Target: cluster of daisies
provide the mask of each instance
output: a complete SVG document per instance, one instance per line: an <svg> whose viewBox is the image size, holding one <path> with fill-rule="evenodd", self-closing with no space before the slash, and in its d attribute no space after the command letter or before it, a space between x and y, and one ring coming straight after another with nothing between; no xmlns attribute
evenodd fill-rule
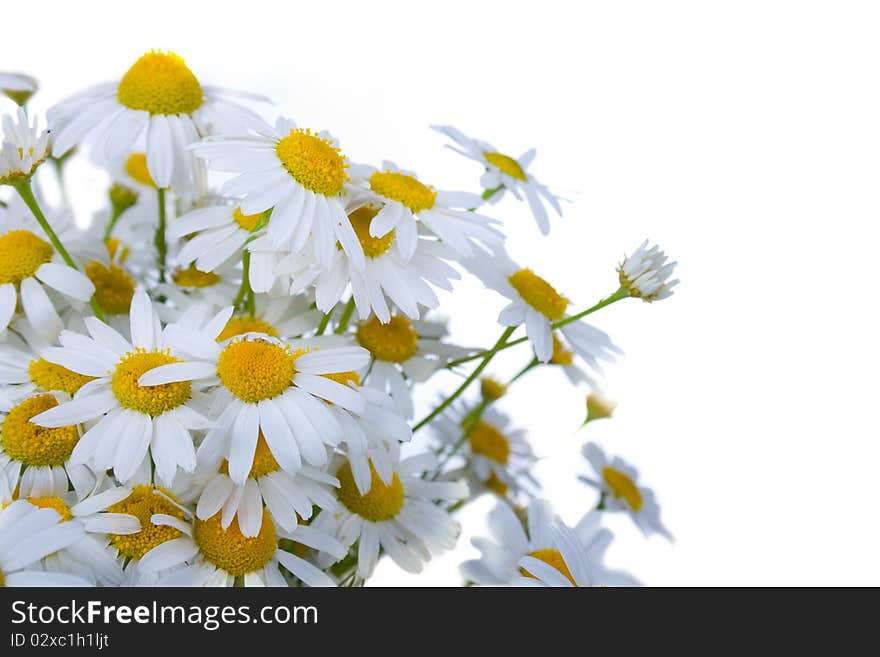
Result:
<svg viewBox="0 0 880 657"><path fill-rule="evenodd" d="M487 520L490 538L473 541L482 556L461 566L469 584L575 586L629 584L636 580L602 565L611 534L601 525L604 512L627 512L645 533L665 533L654 497L631 466L590 443L582 449L591 470L582 479L598 491L588 513L574 528L563 523L542 498L533 470L540 448L497 407L510 383L480 376L497 352L520 345L530 362L513 380L540 366L561 366L574 384L587 387L587 421L609 417L614 407L596 387L595 374L619 349L584 317L625 297L654 301L671 295L673 263L647 241L617 267L618 290L589 308L577 309L546 280L505 253L503 225L488 208L506 194L526 202L542 233L549 233L551 216L561 214L561 200L529 173L535 150L514 158L449 126L435 126L455 152L480 163L482 194L444 190L387 161L375 166L352 162L332 134L282 117L268 124L264 98L203 85L178 55L154 50L142 56L116 81L92 87L49 108L44 121L26 110L37 81L22 74L0 74L0 87L11 110L3 117L0 156L0 585L98 586L361 586L384 557L415 574L434 556L455 546L460 533L455 511L484 493L498 499ZM465 348L450 341L437 296L467 274L510 300L498 318L502 337L483 348ZM43 180L54 175L63 192L63 167L74 152L106 169L111 178L106 207L78 226L66 202L47 203ZM432 391L438 401L418 419L412 393L443 369L462 375L458 389ZM421 449L400 448L425 427L430 438Z"/></svg>

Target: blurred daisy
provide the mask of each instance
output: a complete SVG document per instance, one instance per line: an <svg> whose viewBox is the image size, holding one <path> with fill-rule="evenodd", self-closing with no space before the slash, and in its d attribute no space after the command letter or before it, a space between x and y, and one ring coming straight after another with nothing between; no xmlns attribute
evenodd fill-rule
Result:
<svg viewBox="0 0 880 657"><path fill-rule="evenodd" d="M69 546L85 537L85 531L80 523L61 523L61 516L53 509L36 507L24 500L18 500L0 509L0 586L33 587L89 586L89 581L69 573L47 572L41 569L38 562L50 554Z"/></svg>
<svg viewBox="0 0 880 657"><path fill-rule="evenodd" d="M667 262L668 256L655 245L648 250L648 240L645 240L633 253L625 258L618 268L620 284L631 296L640 298L647 302L663 299L673 295L672 288L679 283L678 279L669 280L677 263L673 262Z"/></svg>
<svg viewBox="0 0 880 657"><path fill-rule="evenodd" d="M28 75L17 73L0 72L0 91L20 106L23 106L38 89L38 84L36 79Z"/></svg>
<svg viewBox="0 0 880 657"><path fill-rule="evenodd" d="M14 185L28 180L49 154L49 135L48 130L39 130L36 116L30 124L27 115L23 108L18 108L15 120L11 115L2 115L3 141L0 147L0 185Z"/></svg>
<svg viewBox="0 0 880 657"><path fill-rule="evenodd" d="M214 87L203 86L181 58L172 52L150 51L137 60L119 81L100 84L77 94L54 106L47 114L54 134L54 155L61 156L75 145L85 140L92 142L103 156L112 160L130 152L138 141L145 143L146 164L151 178L159 188L171 187L180 192L193 188L198 174L193 170L197 166L186 146L215 131L239 132L247 126L258 125L263 122L256 114L242 106L225 99L226 92Z"/></svg>
<svg viewBox="0 0 880 657"><path fill-rule="evenodd" d="M320 321L321 313L315 309L308 295L274 297L258 293L255 300L255 314L237 314L231 317L217 337L217 341L224 341L236 336L252 333L261 333L272 337L288 339L300 337L306 332L315 328Z"/></svg>
<svg viewBox="0 0 880 657"><path fill-rule="evenodd" d="M175 258L179 266L185 267L193 263L200 272L213 272L231 260L240 261L243 248L263 219L263 212L247 215L242 213L241 208L233 205L214 205L196 209L180 217L171 223L168 232L170 238L175 239L192 236L182 247Z"/></svg>
<svg viewBox="0 0 880 657"><path fill-rule="evenodd" d="M393 162L384 161L381 170L365 165L353 165L351 169L354 177L363 181L362 186L382 205L369 227L370 236L380 239L394 231L399 244L400 255L407 260L415 253L418 240L418 222L462 257L470 258L473 254L472 245L479 244L490 247L500 244L504 238L503 234L493 226L499 222L471 211L483 202L478 195L465 192L439 191L419 181L413 172L399 170Z"/></svg>
<svg viewBox="0 0 880 657"><path fill-rule="evenodd" d="M487 193L483 195L493 203L501 199L507 189L519 201L524 196L542 233L546 236L550 229L548 214L545 204L549 204L560 217L562 213L559 198L550 192L546 186L539 183L527 170L537 153L534 147L515 159L500 152L488 143L470 138L453 126L432 126L433 129L451 138L458 146L446 145L452 150L483 165L486 170L480 181Z"/></svg>
<svg viewBox="0 0 880 657"><path fill-rule="evenodd" d="M365 580L373 574L381 550L390 556L394 562L406 571L416 573L421 571L424 563L435 553L454 548L460 529L458 523L433 502L458 500L468 497L467 486L461 482L426 481L419 475L437 465L432 453L401 460L395 467L390 483L386 484L370 463L372 481L368 493L362 495L355 482L349 461L337 461L338 467L334 472L341 485L336 491L340 504L338 511L322 511L310 526L336 536L346 547L358 543L357 560L357 575Z"/></svg>
<svg viewBox="0 0 880 657"><path fill-rule="evenodd" d="M192 395L192 380L205 375L207 367L199 362L186 362L177 357L176 345L169 341L149 298L143 290L137 290L131 303L130 324L131 341L93 316L85 319L88 336L65 331L60 336L61 347L46 347L41 354L43 358L77 373L97 378L79 389L73 400L63 403L32 418L33 423L46 427L60 427L98 419L77 444L71 456L73 463L89 463L97 470L112 469L119 482L125 483L133 477L149 451L155 464L157 476L164 482L171 482L178 467L190 473L196 466L195 451L190 431L209 428L213 424L189 406ZM172 363L177 374L174 381L162 385L145 386L138 381L147 372Z"/></svg>
<svg viewBox="0 0 880 657"><path fill-rule="evenodd" d="M174 568L172 573L158 579L157 586L233 586L239 578L245 586L268 586L285 587L289 585L278 566L283 567L307 586L332 587L336 583L314 564L278 547L279 538L284 538L313 548L338 560L346 554L344 546L332 537L309 526L299 525L291 532L278 532L267 509L263 509L259 532L253 537L244 537L237 522L223 528L220 512L206 520L194 519L191 524L170 516L154 516L154 522L172 527L181 533L181 537L160 544L145 554L138 565L138 571L147 574Z"/></svg>
<svg viewBox="0 0 880 657"><path fill-rule="evenodd" d="M197 156L208 161L210 168L220 171L240 174L223 185L220 192L227 196L241 197L240 210L245 215L259 214L273 207L267 227L267 237L274 247L300 253L311 237L316 258L322 267L329 267L338 242L356 268L364 270L364 253L345 212L343 191L348 178L348 163L334 139L326 133L313 133L308 129L299 128L294 121L279 116L274 129L267 126L244 137L210 137L191 147Z"/></svg>
<svg viewBox="0 0 880 657"><path fill-rule="evenodd" d="M638 471L618 457L609 460L602 449L594 443L586 443L581 451L592 467L598 479L582 476L577 477L582 481L598 489L601 495L600 507L613 511L624 511L629 513L640 530L647 536L653 533L657 533L671 540L673 536L660 521L660 510L652 490L638 485Z"/></svg>
<svg viewBox="0 0 880 657"><path fill-rule="evenodd" d="M173 321L192 304L206 303L213 308L223 307L229 304L235 297L240 285L240 271L231 263L212 272L201 272L193 265L173 269L170 276L170 282L157 284L153 291L154 295L163 295L174 307L174 313L168 305L161 308L163 314Z"/></svg>
<svg viewBox="0 0 880 657"><path fill-rule="evenodd" d="M566 310L570 302L549 283L528 268L522 268L511 260L503 248L491 253L483 251L463 264L489 288L499 292L512 302L502 310L498 320L503 326L516 327L523 324L538 360L545 363L552 359L554 346L553 337L554 324L566 318ZM613 360L613 352L620 353L606 334L582 321L570 322L558 328L581 357L592 365L597 366L599 360Z"/></svg>
<svg viewBox="0 0 880 657"><path fill-rule="evenodd" d="M616 356L623 352L611 342L607 335L586 323L578 323L568 330L566 336L562 336L563 330L554 330L552 336L552 354L546 364L560 367L573 386L585 383L594 387L595 383L593 374L603 372L600 360L613 361ZM565 338L572 336L576 339L572 342Z"/></svg>

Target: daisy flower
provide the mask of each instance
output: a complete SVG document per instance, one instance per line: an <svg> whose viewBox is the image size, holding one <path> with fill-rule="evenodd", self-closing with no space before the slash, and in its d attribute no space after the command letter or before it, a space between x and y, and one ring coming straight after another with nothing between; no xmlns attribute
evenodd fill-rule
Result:
<svg viewBox="0 0 880 657"><path fill-rule="evenodd" d="M384 161L381 170L367 165L352 165L352 175L362 181L361 187L382 205L370 226L370 236L377 238L382 238L394 231L400 246L400 254L406 260L415 253L418 240L418 222L462 257L468 258L473 255L473 244L479 244L490 247L498 246L504 239L503 234L493 226L500 222L470 211L483 202L478 195L462 192L437 190L420 182L413 172L399 170L393 162Z"/></svg>
<svg viewBox="0 0 880 657"><path fill-rule="evenodd" d="M43 558L80 540L86 535L80 523L61 522L61 517L54 509L40 508L19 499L0 510L0 586L32 587L88 586L88 581L72 574L42 571L38 564Z"/></svg>
<svg viewBox="0 0 880 657"><path fill-rule="evenodd" d="M558 586L629 585L637 582L626 574L609 570L603 566L604 553L614 536L610 531L599 527L599 514L593 511L584 516L574 530L564 527L554 514L548 503L542 500L535 500L529 505L526 515L527 532L518 514L506 503L498 503L488 515L487 522L490 538L473 538L472 543L481 553L481 558L464 562L460 567L465 579L476 584L494 586L509 586L515 584L544 584Z"/></svg>
<svg viewBox="0 0 880 657"><path fill-rule="evenodd" d="M298 338L306 332L315 328L320 321L321 313L313 307L313 303L309 295L284 296L276 297L258 293L255 297L255 314L235 314L230 318L217 338L218 341L224 341L236 336L252 333L260 333L273 337L285 339Z"/></svg>
<svg viewBox="0 0 880 657"><path fill-rule="evenodd" d="M452 150L483 165L486 170L480 181L486 192L483 196L494 203L501 199L507 189L519 201L524 196L542 233L548 235L550 228L548 213L545 204L549 204L561 217L560 198L551 193L546 186L538 182L527 170L537 154L534 147L515 159L498 151L495 147L485 142L470 138L453 126L432 126L433 129L452 139L458 146L446 145Z"/></svg>
<svg viewBox="0 0 880 657"><path fill-rule="evenodd" d="M551 360L554 351L553 325L565 319L569 300L560 294L553 286L530 269L518 266L501 248L494 252L481 251L478 256L462 263L489 288L498 292L511 301L501 312L498 320L503 326L516 327L523 323L538 360L545 363ZM606 334L582 321L568 323L558 329L582 358L596 368L599 360L613 360L613 353L621 353Z"/></svg>
<svg viewBox="0 0 880 657"><path fill-rule="evenodd" d="M172 221L168 231L169 238L176 239L193 236L184 243L175 258L179 266L184 267L194 264L200 272L213 272L231 260L240 261L243 248L263 219L263 213L243 214L239 206L224 204L198 208Z"/></svg>
<svg viewBox="0 0 880 657"><path fill-rule="evenodd" d="M238 578L247 586L268 586L285 587L289 585L280 569L282 567L307 586L332 587L336 584L327 574L310 562L279 547L279 539L291 540L318 550L336 560L342 559L346 552L345 547L333 537L310 526L298 525L290 532L278 531L267 509L261 509L262 517L258 533L251 537L244 536L236 522L223 527L221 512L205 520L195 518L189 523L171 516L155 515L152 520L158 525L166 525L180 532L180 537L160 544L144 555L138 565L138 571L147 574L174 568L171 573L158 579L157 586L233 586Z"/></svg>
<svg viewBox="0 0 880 657"><path fill-rule="evenodd" d="M663 299L673 295L672 288L679 283L679 279L669 280L677 263L673 262L667 263L668 257L656 244L648 250L648 240L645 240L633 253L625 258L618 268L620 284L632 297L640 298L647 302Z"/></svg>
<svg viewBox="0 0 880 657"><path fill-rule="evenodd" d="M537 459L526 437L526 430L511 426L511 418L490 406L484 409L474 424L473 408L463 404L454 404L432 423L435 437L442 448L450 451L458 445L457 456L464 459L467 469L480 484L481 488L489 490L504 498L510 489L517 491L524 486L538 486L528 472Z"/></svg>
<svg viewBox="0 0 880 657"><path fill-rule="evenodd" d="M192 304L206 303L213 308L226 307L235 297L240 286L241 271L234 264L230 263L212 272L202 272L193 265L173 268L170 273L170 282L160 283L152 290L154 296L163 296L172 304L159 307L160 315L169 321L173 321Z"/></svg>
<svg viewBox="0 0 880 657"><path fill-rule="evenodd" d="M583 333L583 338L579 340L577 349L562 336L561 330L554 330L552 336L552 354L547 364L560 368L571 383L576 386L585 383L594 388L596 384L593 374L603 372L602 367L594 346L594 340L600 340L597 330L587 326L587 331L583 331L583 327L575 328L574 333L576 337ZM623 352L609 341L604 360L613 360L615 355Z"/></svg>
<svg viewBox="0 0 880 657"><path fill-rule="evenodd" d="M434 554L454 547L460 531L458 523L433 502L465 499L468 495L467 486L462 482L424 480L419 475L437 465L433 454L423 454L403 460L396 464L390 482L386 484L370 463L372 481L368 493L362 494L356 484L350 462L338 459L335 474L341 485L336 491L340 505L337 511L322 511L310 526L338 537L346 547L358 542L357 575L365 580L373 574L381 548L398 565L406 571L416 573L421 571L424 563Z"/></svg>
<svg viewBox="0 0 880 657"><path fill-rule="evenodd" d="M628 512L638 527L646 536L657 533L671 540L673 536L660 521L660 510L652 490L637 484L638 478L637 470L618 457L609 460L602 449L594 443L586 443L582 449L582 453L592 467L598 480L582 475L577 478L598 489L601 495L600 508L616 511Z"/></svg>
<svg viewBox="0 0 880 657"><path fill-rule="evenodd" d="M68 266L52 245L50 239L24 204L17 201L4 210L0 207L0 332L7 328L19 305L32 326L48 339L54 339L63 325L55 305L47 292L55 293L75 307L80 307L92 297L95 287L86 275ZM60 240L78 258L78 231L68 211L48 214L49 220Z"/></svg>
<svg viewBox="0 0 880 657"><path fill-rule="evenodd" d="M36 116L30 124L27 115L23 108L18 108L15 120L11 115L3 115L2 121L3 135L3 141L0 147L0 185L15 185L29 179L49 154L49 134L47 130L39 130Z"/></svg>
<svg viewBox="0 0 880 657"><path fill-rule="evenodd" d="M364 267L358 267L345 252L337 249L332 255L329 266L322 267L309 252L292 254L280 261L275 270L277 274L288 275L291 280L290 293L298 293L315 285L316 307L328 313L342 298L350 287L360 319L365 319L373 313L385 324L391 317L388 300L410 319L419 319L421 307L436 308L440 303L431 285L448 291L452 290L451 280L460 278L459 273L445 261L455 259L455 254L442 243L432 239L417 238L416 246L408 259L402 256L399 239L393 229L381 238L372 237L369 230L379 210L374 206L365 203L350 211L347 218L358 239L365 257ZM258 249L260 244L254 244L253 249Z"/></svg>
<svg viewBox="0 0 880 657"><path fill-rule="evenodd" d="M279 116L274 128L267 126L242 137L219 137L205 139L191 148L197 156L208 161L210 169L239 174L224 184L220 190L223 195L241 198L240 209L245 216L259 214L273 207L266 234L273 247L299 253L311 237L317 261L323 266L329 266L337 243L345 250L355 267L364 269L364 253L345 212L343 193L348 177L348 162L330 135L300 128L291 120Z"/></svg>
<svg viewBox="0 0 880 657"><path fill-rule="evenodd" d="M163 482L171 482L178 467L190 473L196 466L195 451L190 431L207 428L213 425L189 405L193 395L192 380L205 374L205 364L181 361L175 346L169 339L146 293L138 289L131 302L130 325L131 341L93 316L85 319L88 336L66 331L60 335L61 347L46 347L40 355L46 360L95 379L79 389L72 400L47 410L32 418L33 423L46 427L59 427L97 420L82 436L70 457L73 463L90 463L96 471L111 469L123 484L133 477L149 451L156 465L156 473ZM170 363L178 374L174 381L161 385L146 386L139 382L145 373L163 366L166 372Z"/></svg>
<svg viewBox="0 0 880 657"><path fill-rule="evenodd" d="M393 314L383 323L376 315L356 326L355 336L358 344L370 352L371 360L368 382L369 386L389 393L399 413L408 420L415 416L410 386L415 383L423 383L436 371L444 366L448 360L464 356L469 350L441 342L447 331L445 323L425 320L410 320L399 314Z"/></svg>
<svg viewBox="0 0 880 657"><path fill-rule="evenodd" d="M111 160L128 153L139 140L146 144L146 164L151 178L158 187L185 191L193 187L198 174L194 170L196 164L186 146L217 130L237 132L246 127L263 123L255 113L224 98L225 92L215 87L203 86L181 58L172 52L150 51L136 61L119 81L100 84L63 101L49 110L48 116L54 135L55 156L61 156L76 144L85 140L97 145L96 150Z"/></svg>
<svg viewBox="0 0 880 657"><path fill-rule="evenodd" d="M0 72L0 91L20 106L23 106L38 89L38 84L36 79L28 75L17 73Z"/></svg>

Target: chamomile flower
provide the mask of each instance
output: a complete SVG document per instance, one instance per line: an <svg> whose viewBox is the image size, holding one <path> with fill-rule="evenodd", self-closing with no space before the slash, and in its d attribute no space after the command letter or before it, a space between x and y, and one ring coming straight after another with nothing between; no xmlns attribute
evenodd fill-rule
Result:
<svg viewBox="0 0 880 657"><path fill-rule="evenodd" d="M475 257L462 263L489 288L498 292L511 301L501 312L498 320L503 326L514 327L524 324L538 361L547 363L553 355L554 345L553 336L554 324L566 318L566 310L570 302L555 289L552 285L529 268L522 268L511 260L502 248L492 253L482 251ZM606 334L581 320L568 323L558 329L582 358L594 367L598 366L598 360L612 360L615 352L620 353Z"/></svg>
<svg viewBox="0 0 880 657"><path fill-rule="evenodd" d="M19 305L32 326L48 339L53 339L64 325L48 292L71 304L81 307L94 295L95 287L86 275L68 266L53 246L50 239L24 204L17 201L4 210L0 208L0 332L7 328ZM75 247L80 244L75 226L69 212L50 212L47 217L59 238L77 259L80 254Z"/></svg>
<svg viewBox="0 0 880 657"><path fill-rule="evenodd" d="M357 576L366 579L373 574L381 548L398 565L406 571L416 573L421 571L424 563L434 554L453 548L460 530L458 523L433 502L458 500L468 497L467 487L463 482L441 481L430 481L420 478L421 473L436 466L436 460L432 454L423 454L399 461L395 466L390 482L385 483L370 463L372 481L368 493L362 494L356 485L350 462L340 459L336 461L335 475L341 484L336 493L340 503L337 511L322 511L310 526L336 536L346 547L358 543Z"/></svg>
<svg viewBox="0 0 880 657"><path fill-rule="evenodd" d="M180 217L171 223L168 232L169 238L176 239L192 236L182 246L176 257L177 262L182 268L193 264L201 272L213 272L231 260L240 261L242 249L265 217L262 212L247 215L242 213L241 208L234 205L222 204L198 208Z"/></svg>
<svg viewBox="0 0 880 657"><path fill-rule="evenodd" d="M663 299L673 295L672 288L679 283L678 279L669 280L677 263L673 262L667 262L668 256L655 245L649 249L646 239L633 253L625 258L618 268L620 284L628 292L630 296L640 298L647 302Z"/></svg>
<svg viewBox="0 0 880 657"><path fill-rule="evenodd" d="M370 352L371 360L368 386L388 392L400 414L407 419L412 419L414 412L411 389L411 385L424 382L450 359L464 356L469 350L440 341L447 333L445 323L425 320L412 321L399 314L393 314L383 323L376 315L357 324L355 334L358 344Z"/></svg>
<svg viewBox="0 0 880 657"><path fill-rule="evenodd" d="M19 73L0 72L0 93L2 93L15 102L20 106L24 106L27 101L38 89L38 84L36 79L28 75Z"/></svg>
<svg viewBox="0 0 880 657"><path fill-rule="evenodd" d="M260 333L273 337L285 339L298 338L319 324L321 313L313 307L313 303L309 295L283 296L276 297L258 293L255 298L255 307L253 316L247 313L232 315L217 338L218 341L224 341L236 336L252 333Z"/></svg>
<svg viewBox="0 0 880 657"><path fill-rule="evenodd" d="M400 255L406 260L415 253L418 240L418 222L463 258L471 258L475 244L491 247L499 245L504 239L503 233L493 226L499 222L471 211L483 202L478 195L462 192L437 190L423 183L411 172L399 170L393 162L382 162L382 170L365 165L352 165L352 175L357 178L363 191L371 195L382 206L369 226L369 234L375 238L383 238L394 231L400 246Z"/></svg>
<svg viewBox="0 0 880 657"><path fill-rule="evenodd" d="M258 215L273 207L266 231L267 238L275 248L298 254L311 239L316 258L322 266L329 267L337 244L345 251L356 268L363 270L365 263L363 249L345 213L344 189L348 179L348 162L330 135L300 128L291 120L279 116L274 128L266 127L242 137L219 137L205 139L191 148L197 156L207 160L211 169L239 174L224 184L220 192L227 196L241 197L240 210L244 216Z"/></svg>
<svg viewBox="0 0 880 657"><path fill-rule="evenodd" d="M484 409L475 423L471 407L464 404L454 404L438 417L432 425L435 437L442 448L449 451L458 445L457 456L464 460L466 470L479 482L481 489L487 489L502 497L525 488L537 488L536 483L529 472L537 459L527 439L525 430L512 426L510 418L491 406Z"/></svg>
<svg viewBox="0 0 880 657"><path fill-rule="evenodd" d="M284 568L298 580L309 586L332 587L335 583L329 576L312 563L279 547L279 539L291 540L318 550L336 560L341 559L347 551L338 540L310 526L298 525L291 531L278 531L267 509L261 509L262 517L258 533L250 537L243 535L237 522L223 527L221 512L204 520L196 518L189 523L171 516L155 515L153 521L158 525L166 525L180 532L180 537L160 544L144 555L138 565L138 571L147 574L172 569L171 573L158 579L158 586L232 586L239 577L246 586L268 586L285 587L289 585L279 567Z"/></svg>
<svg viewBox="0 0 880 657"><path fill-rule="evenodd" d="M452 150L483 165L486 170L480 181L487 193L491 192L490 202L494 203L501 199L507 189L519 201L524 196L541 231L545 235L549 234L550 226L546 203L561 217L560 198L550 192L546 186L540 183L527 171L534 159L537 151L533 148L515 158L500 152L494 147L486 142L471 138L452 126L431 126L437 131L452 139L458 146L446 145Z"/></svg>
<svg viewBox="0 0 880 657"><path fill-rule="evenodd" d="M672 535L660 521L660 510L652 490L638 485L638 471L617 456L609 460L602 449L594 443L586 443L581 451L592 467L597 479L584 476L577 477L582 481L598 489L605 509L616 511L623 511L628 513L642 532L647 536L653 533L657 533L672 541Z"/></svg>
<svg viewBox="0 0 880 657"><path fill-rule="evenodd" d="M212 272L202 272L193 265L174 268L170 273L170 282L156 284L152 294L164 296L171 304L160 307L161 315L170 319L178 317L191 305L204 303L214 308L226 306L234 299L240 286L241 271L232 262Z"/></svg>
<svg viewBox="0 0 880 657"><path fill-rule="evenodd" d="M188 472L194 471L196 462L191 430L210 428L213 424L189 405L193 395L192 381L211 370L201 363L183 361L163 328L148 296L143 290L137 290L131 303L130 324L131 341L93 316L85 319L88 336L66 331L60 335L61 347L46 347L41 354L43 358L77 373L97 378L79 389L72 400L47 410L31 419L41 427L58 427L98 420L83 436L74 449L70 459L75 463L89 463L97 470L112 469L119 482L125 483L133 477L149 451L155 463L157 476L164 482L171 482L178 467ZM139 382L144 373L174 363L175 380L162 385L146 386Z"/></svg>
<svg viewBox="0 0 880 657"><path fill-rule="evenodd" d="M596 339L600 339L596 329L587 325L574 329L575 338L579 336L578 330L585 335L578 342L578 348L574 347L562 334L561 330L554 330L552 337L552 354L546 365L554 366L560 368L568 379L574 385L585 383L592 387L596 386L593 373L602 373L600 358L596 356L594 345ZM606 351L608 360L613 360L614 354L622 353L617 347L610 343Z"/></svg>
<svg viewBox="0 0 880 657"><path fill-rule="evenodd" d="M147 170L156 186L185 192L194 186L199 175L196 170L199 165L186 149L188 145L215 131L237 132L248 126L261 124L262 120L250 110L225 98L228 93L215 87L203 86L181 58L171 52L151 51L136 61L119 81L100 84L73 96L51 108L47 114L53 131L55 156L61 156L75 145L85 140L95 145L99 153L112 160L130 152L139 141L145 144Z"/></svg>
<svg viewBox="0 0 880 657"><path fill-rule="evenodd" d="M0 150L0 185L14 185L28 180L49 154L49 135L47 130L39 130L36 116L30 124L25 109L18 108L15 120L11 115L3 115L2 122L3 135Z"/></svg>
<svg viewBox="0 0 880 657"><path fill-rule="evenodd" d="M68 547L85 537L85 532L81 524L76 522L61 522L61 517L54 509L37 507L24 500L17 500L0 510L0 586L20 587L37 586L57 587L64 586L89 586L89 581L71 574L56 572L47 572L40 567L39 562L48 555Z"/></svg>

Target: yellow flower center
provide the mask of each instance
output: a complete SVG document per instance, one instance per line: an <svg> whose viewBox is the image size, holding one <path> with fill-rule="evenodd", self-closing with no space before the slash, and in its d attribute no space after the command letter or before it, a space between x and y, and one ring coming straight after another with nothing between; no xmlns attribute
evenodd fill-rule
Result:
<svg viewBox="0 0 880 657"><path fill-rule="evenodd" d="M143 55L125 74L118 85L117 98L120 103L133 110L144 110L154 115L183 114L191 114L201 106L203 99L201 86L182 58L171 52L152 51Z"/></svg>
<svg viewBox="0 0 880 657"><path fill-rule="evenodd" d="M280 467L272 454L261 430L258 435L258 440L251 469L249 475L250 478L257 479L276 471L280 470ZM220 465L219 472L228 475L228 461L224 460Z"/></svg>
<svg viewBox="0 0 880 657"><path fill-rule="evenodd" d="M262 333L274 337L278 337L278 332L276 328L261 318L251 316L231 317L223 330L216 339L219 343L235 336L253 332L258 333Z"/></svg>
<svg viewBox="0 0 880 657"><path fill-rule="evenodd" d="M85 268L85 273L95 287L95 297L105 313L116 315L128 314L136 286L136 280L121 267L111 262L109 268L96 261L90 261Z"/></svg>
<svg viewBox="0 0 880 657"><path fill-rule="evenodd" d="M150 550L164 542L181 537L182 533L176 528L165 525L154 525L151 518L155 514L165 514L183 521L184 517L183 511L166 498L154 492L158 490L174 500L173 495L163 488L152 485L136 485L128 497L107 509L108 512L134 515L140 521L141 529L138 533L124 535L108 534L109 541L126 559L139 559Z"/></svg>
<svg viewBox="0 0 880 657"><path fill-rule="evenodd" d="M610 488L615 497L624 499L633 511L637 512L642 508L643 502L642 496L637 486L629 476L619 470L606 466L602 471L603 479Z"/></svg>
<svg viewBox="0 0 880 657"><path fill-rule="evenodd" d="M145 153L132 153L127 159L124 168L126 172L132 179L145 186L156 187L155 183L152 178L149 172Z"/></svg>
<svg viewBox="0 0 880 657"><path fill-rule="evenodd" d="M502 465L506 464L509 458L510 452L510 446L506 437L496 427L489 423L484 421L480 421L471 432L468 438L472 452L483 456Z"/></svg>
<svg viewBox="0 0 880 657"><path fill-rule="evenodd" d="M569 301L561 295L545 280L537 275L530 269L522 269L511 275L508 280L523 300L530 306L552 321L558 321L562 318Z"/></svg>
<svg viewBox="0 0 880 657"><path fill-rule="evenodd" d="M561 573L570 581L573 586L577 585L561 553L555 549L540 549L532 552L527 555L542 561L549 565ZM520 568L520 572L523 576L531 578L536 578L524 568Z"/></svg>
<svg viewBox="0 0 880 657"><path fill-rule="evenodd" d="M80 437L76 426L67 426L55 428L42 427L30 422L30 418L59 404L52 395L45 394L35 396L22 401L11 409L3 421L0 431L0 443L8 457L29 466L62 466L69 458Z"/></svg>
<svg viewBox="0 0 880 657"><path fill-rule="evenodd" d="M69 507L64 500L57 496L51 496L49 497L31 497L25 498L29 503L40 508L50 508L55 510L61 517L61 521L65 522L73 519L73 515Z"/></svg>
<svg viewBox="0 0 880 657"><path fill-rule="evenodd" d="M254 537L243 537L238 522L233 522L224 530L221 525L221 511L208 520L195 520L193 537L205 560L233 576L241 576L261 570L270 562L277 548L276 530L268 511L264 509L260 533Z"/></svg>
<svg viewBox="0 0 880 657"><path fill-rule="evenodd" d="M497 476L494 471L491 471L488 478L485 483L486 487L500 497L506 497L508 490L508 485Z"/></svg>
<svg viewBox="0 0 880 657"><path fill-rule="evenodd" d="M553 333L553 351L549 362L556 365L567 366L571 365L573 361L573 352L567 349L561 340Z"/></svg>
<svg viewBox="0 0 880 657"><path fill-rule="evenodd" d="M304 351L291 352L288 346L283 346L257 339L252 340L240 339L230 343L221 351L218 362L218 374L221 381L235 396L248 403L254 403L280 395L291 385L295 370L295 361Z"/></svg>
<svg viewBox="0 0 880 657"><path fill-rule="evenodd" d="M287 171L299 184L312 192L326 196L336 196L341 192L344 183L348 178L346 172L348 165L340 151L330 140L314 134L308 129L295 129L290 131L289 135L281 139L276 146L276 153Z"/></svg>
<svg viewBox="0 0 880 657"><path fill-rule="evenodd" d="M387 252L390 248L395 238L395 234L394 230L389 231L385 236L379 238L371 236L369 230L371 222L378 212L373 206L367 205L359 208L348 215L352 226L362 246L365 256L371 258L376 258Z"/></svg>
<svg viewBox="0 0 880 657"><path fill-rule="evenodd" d="M116 366L111 378L111 389L122 407L155 417L180 406L186 403L191 398L191 383L187 381L169 383L153 386L139 386L138 379L145 373L159 366L179 362L178 358L172 356L166 351L146 351L139 348L132 352L126 353Z"/></svg>
<svg viewBox="0 0 880 657"><path fill-rule="evenodd" d="M390 520L397 516L402 508L404 501L404 490L398 475L394 472L391 484L387 486L370 462L371 478L371 486L369 492L365 495L361 495L355 483L350 464L347 460L336 473L336 477L340 482L340 486L337 490L337 497L348 510L372 522L377 522Z"/></svg>
<svg viewBox="0 0 880 657"><path fill-rule="evenodd" d="M527 177L517 160L506 155L496 152L484 152L483 155L489 163L497 168L503 173L517 180L526 181Z"/></svg>
<svg viewBox="0 0 880 657"><path fill-rule="evenodd" d="M24 279L33 276L40 266L50 261L53 254L53 249L51 245L30 231L22 229L16 229L8 232L0 237L0 284L14 283L18 284Z"/></svg>
<svg viewBox="0 0 880 657"><path fill-rule="evenodd" d="M55 363L51 363L40 357L30 362L28 368L29 378L36 386L45 391L61 391L71 395L75 394L82 386L95 378L77 373Z"/></svg>
<svg viewBox="0 0 880 657"><path fill-rule="evenodd" d="M233 220L244 230L248 232L252 232L260 221L263 215L261 212L247 215L243 214L240 208L236 208L233 214Z"/></svg>
<svg viewBox="0 0 880 657"><path fill-rule="evenodd" d="M370 178L370 189L380 195L400 203L408 208L414 214L434 207L436 201L437 193L433 188L425 185L412 176L403 173L387 171L383 172L375 171Z"/></svg>
<svg viewBox="0 0 880 657"><path fill-rule="evenodd" d="M382 324L376 316L365 322L360 323L356 332L356 336L360 345L368 350L374 358L387 362L402 363L414 356L418 348L418 335L409 320L399 315L392 315L388 324Z"/></svg>
<svg viewBox="0 0 880 657"><path fill-rule="evenodd" d="M211 272L202 272L192 265L185 269L179 269L174 272L172 276L175 283L180 287L193 288L205 288L213 286L220 282L221 278L218 274Z"/></svg>
<svg viewBox="0 0 880 657"><path fill-rule="evenodd" d="M357 372L352 371L342 372L326 374L322 375L323 377L334 381L343 385L348 386L352 383L354 383L356 387L361 385L360 377Z"/></svg>

